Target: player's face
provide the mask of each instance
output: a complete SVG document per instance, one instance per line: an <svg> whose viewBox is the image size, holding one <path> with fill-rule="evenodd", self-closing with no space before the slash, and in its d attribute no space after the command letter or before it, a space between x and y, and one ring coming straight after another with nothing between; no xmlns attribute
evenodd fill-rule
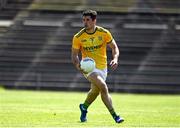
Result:
<svg viewBox="0 0 180 128"><path fill-rule="evenodd" d="M93 19L89 16L83 16L83 23L86 30L94 29L94 28L96 21L97 20L91 20Z"/></svg>

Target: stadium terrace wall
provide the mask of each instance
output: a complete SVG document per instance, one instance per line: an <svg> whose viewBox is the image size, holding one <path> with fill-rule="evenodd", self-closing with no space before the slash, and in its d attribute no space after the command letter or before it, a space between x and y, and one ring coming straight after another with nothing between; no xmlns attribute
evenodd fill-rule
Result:
<svg viewBox="0 0 180 128"><path fill-rule="evenodd" d="M87 91L89 88L89 83L74 67L71 62L70 57L72 36L82 27L81 20L81 11L69 11L53 10L45 8L37 9L33 9L30 0L20 4L15 0L13 1L8 1L7 7L3 7L0 14L0 19L11 21L9 25L1 24L0 30L0 85L6 88L25 89L38 89L80 91ZM180 43L179 42L180 24L179 12L160 13L148 12L111 12L107 10L105 11L99 12L98 21L98 25L108 28L112 33L117 42L121 52L119 64L119 68L114 72L110 70L107 80L110 91L116 92L141 93L163 93L180 94ZM108 63L111 58L111 51L108 50Z"/></svg>

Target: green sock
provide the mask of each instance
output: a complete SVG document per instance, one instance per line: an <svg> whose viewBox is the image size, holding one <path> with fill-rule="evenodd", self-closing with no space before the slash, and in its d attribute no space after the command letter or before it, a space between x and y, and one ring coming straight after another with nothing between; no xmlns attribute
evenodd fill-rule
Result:
<svg viewBox="0 0 180 128"><path fill-rule="evenodd" d="M115 109L113 109L109 110L109 111L113 118L115 118L117 115L115 111L113 110Z"/></svg>
<svg viewBox="0 0 180 128"><path fill-rule="evenodd" d="M83 105L83 107L87 110L90 104L86 101L85 101Z"/></svg>

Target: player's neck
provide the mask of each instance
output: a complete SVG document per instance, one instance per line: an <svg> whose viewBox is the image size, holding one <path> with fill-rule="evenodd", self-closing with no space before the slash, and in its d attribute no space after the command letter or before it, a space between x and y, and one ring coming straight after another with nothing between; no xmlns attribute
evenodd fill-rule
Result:
<svg viewBox="0 0 180 128"><path fill-rule="evenodd" d="M86 32L89 33L94 33L96 30L96 26L91 27L93 28L87 29L86 28Z"/></svg>

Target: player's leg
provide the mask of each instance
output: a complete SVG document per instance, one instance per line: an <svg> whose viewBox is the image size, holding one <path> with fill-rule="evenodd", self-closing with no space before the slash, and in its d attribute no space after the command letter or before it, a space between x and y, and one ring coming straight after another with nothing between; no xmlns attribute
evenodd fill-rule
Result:
<svg viewBox="0 0 180 128"><path fill-rule="evenodd" d="M85 102L83 104L79 104L81 105L79 106L81 111L81 115L80 118L81 122L85 122L87 120L86 116L87 112L87 110L90 104L96 99L99 94L99 90L100 91L97 87L98 86L96 86L92 84L91 83L91 88L87 95Z"/></svg>
<svg viewBox="0 0 180 128"><path fill-rule="evenodd" d="M110 95L108 89L107 85L103 78L96 73L92 73L88 78L89 81L95 85L96 85L99 90L100 90L101 98L103 102L111 114L113 118L114 118L117 123L119 123L123 121L123 119L118 116L114 110L112 103L112 100Z"/></svg>
<svg viewBox="0 0 180 128"><path fill-rule="evenodd" d="M90 106L92 102L96 99L99 94L99 90L100 91L98 87L93 84L91 84L91 88L87 95L86 99L84 103L84 107L87 109L89 106L89 104Z"/></svg>
<svg viewBox="0 0 180 128"><path fill-rule="evenodd" d="M95 73L92 73L88 78L89 82L90 81L100 89L101 98L103 102L109 110L113 109L111 97L109 94L107 86L105 82L100 76Z"/></svg>

